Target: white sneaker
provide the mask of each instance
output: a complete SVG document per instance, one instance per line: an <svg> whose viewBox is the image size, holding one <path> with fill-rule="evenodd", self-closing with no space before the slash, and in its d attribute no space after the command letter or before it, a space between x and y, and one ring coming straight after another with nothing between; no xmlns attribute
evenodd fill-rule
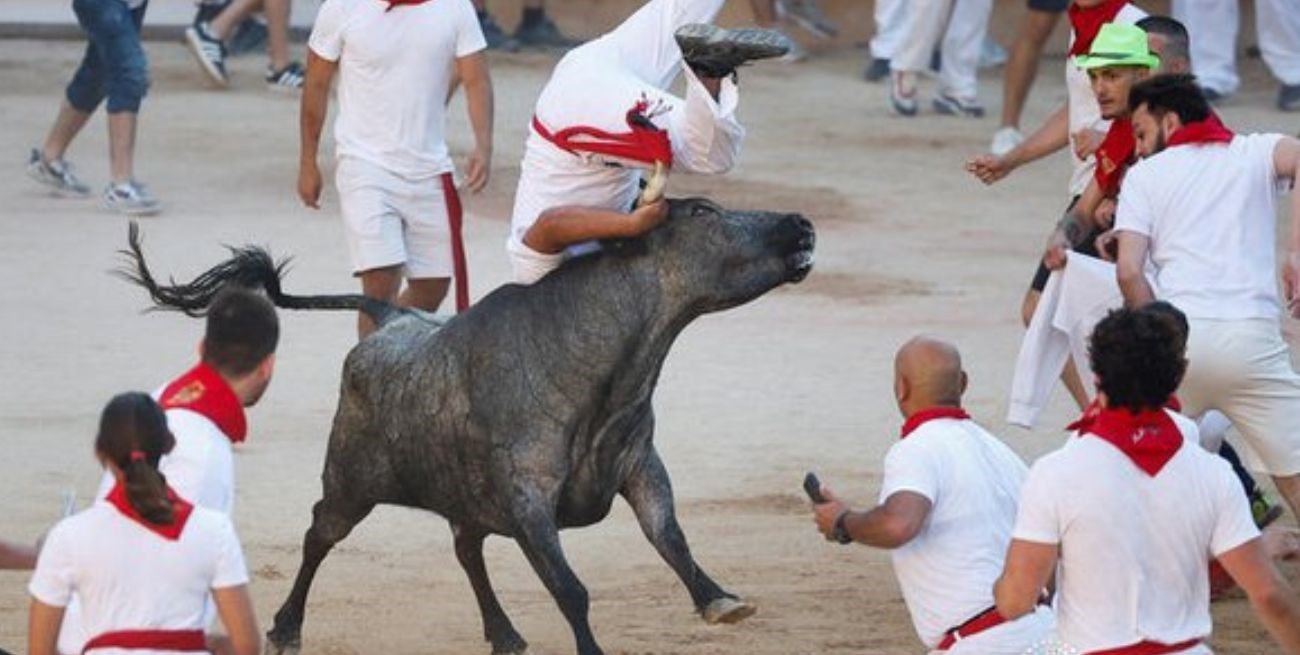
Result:
<svg viewBox="0 0 1300 655"><path fill-rule="evenodd" d="M990 148L990 152L997 156L1002 156L1013 150L1023 142L1025 138L1016 128L1008 126L1004 126L997 131L993 137Z"/></svg>
<svg viewBox="0 0 1300 655"><path fill-rule="evenodd" d="M153 197L146 187L140 183L132 180L121 184L110 184L106 189L103 196L103 206L107 209L131 216L144 216L156 214L161 210L161 206L157 199Z"/></svg>
<svg viewBox="0 0 1300 655"><path fill-rule="evenodd" d="M53 161L46 163L40 149L32 147L27 165L27 172L29 177L47 187L55 194L64 197L85 197L90 195L90 188L74 174L72 165L62 160Z"/></svg>

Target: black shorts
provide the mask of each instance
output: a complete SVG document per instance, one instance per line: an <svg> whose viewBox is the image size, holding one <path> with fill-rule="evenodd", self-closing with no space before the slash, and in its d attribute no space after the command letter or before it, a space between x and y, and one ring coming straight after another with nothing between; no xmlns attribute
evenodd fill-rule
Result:
<svg viewBox="0 0 1300 655"><path fill-rule="evenodd" d="M1100 254L1096 247L1096 239L1105 231L1091 226L1081 243L1072 249L1074 252L1100 258ZM1031 289L1040 292L1044 289L1051 272L1040 259L1036 271L1031 282ZM1075 196L1067 208L1067 212L1074 207L1079 198Z"/></svg>
<svg viewBox="0 0 1300 655"><path fill-rule="evenodd" d="M1069 4L1070 0L1027 0L1027 5L1029 9L1043 12L1060 13L1066 11Z"/></svg>

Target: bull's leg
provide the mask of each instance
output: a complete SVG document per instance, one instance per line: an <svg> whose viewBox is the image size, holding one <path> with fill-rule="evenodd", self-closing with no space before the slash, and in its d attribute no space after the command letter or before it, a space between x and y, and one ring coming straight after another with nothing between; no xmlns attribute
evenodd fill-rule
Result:
<svg viewBox="0 0 1300 655"><path fill-rule="evenodd" d="M697 609L708 623L734 623L750 616L757 610L754 606L725 591L702 570L692 557L685 537L676 519L670 479L657 453L651 449L641 466L630 475L621 492L632 508L645 535L661 556L677 574L688 590Z"/></svg>
<svg viewBox="0 0 1300 655"><path fill-rule="evenodd" d="M453 525L455 549L458 559L468 576L477 600L483 621L485 639L491 643L494 655L503 654L524 653L527 649L527 644L516 630L500 605L491 585L484 561L482 551L485 534L458 526Z"/></svg>
<svg viewBox="0 0 1300 655"><path fill-rule="evenodd" d="M602 655L602 651L596 643L588 621L589 600L587 591L568 564L561 547L555 518L544 502L536 497L514 501L520 506L516 520L516 539L528 560L555 600L572 629L579 655Z"/></svg>
<svg viewBox="0 0 1300 655"><path fill-rule="evenodd" d="M301 632L306 598L316 571L332 547L346 536L374 507L374 502L352 498L346 499L337 494L331 495L327 492L326 497L317 502L313 509L313 523L304 536L302 561L290 595L275 616L274 626L267 634L268 642L265 652L274 654L296 653L301 646Z"/></svg>

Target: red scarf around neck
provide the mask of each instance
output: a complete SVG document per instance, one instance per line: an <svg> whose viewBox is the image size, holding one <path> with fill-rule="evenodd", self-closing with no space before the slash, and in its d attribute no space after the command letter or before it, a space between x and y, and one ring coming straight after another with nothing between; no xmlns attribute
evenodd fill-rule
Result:
<svg viewBox="0 0 1300 655"><path fill-rule="evenodd" d="M901 429L900 439L904 439L926 422L938 419L952 419L965 420L970 419L969 414L963 409L959 407L951 407L941 406L924 409L916 412L906 419Z"/></svg>
<svg viewBox="0 0 1300 655"><path fill-rule="evenodd" d="M1221 120L1216 113L1212 112L1205 120L1185 124L1168 137L1167 146L1221 144L1231 142L1235 135Z"/></svg>
<svg viewBox="0 0 1300 655"><path fill-rule="evenodd" d="M247 420L242 404L229 385L215 369L202 362L169 384L160 395L160 405L166 410L177 408L193 411L209 419L234 443L242 443L247 435Z"/></svg>
<svg viewBox="0 0 1300 655"><path fill-rule="evenodd" d="M388 4L388 6L385 10L386 13L399 6L410 5L418 5L428 1L429 0L379 0Z"/></svg>
<svg viewBox="0 0 1300 655"><path fill-rule="evenodd" d="M1081 8L1076 2L1071 2L1067 13L1074 32L1074 40L1068 53L1072 56L1087 54L1093 42L1103 25L1114 21L1124 6L1128 4L1128 0L1105 0L1098 5L1088 8Z"/></svg>
<svg viewBox="0 0 1300 655"><path fill-rule="evenodd" d="M1102 408L1094 400L1080 420L1071 425L1071 429L1078 429L1080 437L1093 436L1103 439L1118 449L1148 476L1155 477L1183 445L1185 439L1173 420L1164 409L1150 410L1135 414L1124 408Z"/></svg>
<svg viewBox="0 0 1300 655"><path fill-rule="evenodd" d="M166 491L166 498L171 502L173 510L173 521L169 524L155 524L150 522L138 513L129 501L123 483L118 482L110 491L105 500L127 518L137 523L167 540L174 541L178 539L193 511L193 505L181 498L169 486Z"/></svg>
<svg viewBox="0 0 1300 655"><path fill-rule="evenodd" d="M1118 118L1113 120L1105 138L1096 151L1097 165L1094 172L1094 178L1102 192L1108 197L1115 197L1118 193L1122 179L1128 168L1132 164L1136 154L1136 140L1131 120L1127 118Z"/></svg>

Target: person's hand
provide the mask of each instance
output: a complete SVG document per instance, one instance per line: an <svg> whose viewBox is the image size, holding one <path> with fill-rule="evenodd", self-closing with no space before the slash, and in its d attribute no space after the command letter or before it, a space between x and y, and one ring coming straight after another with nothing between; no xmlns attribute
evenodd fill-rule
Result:
<svg viewBox="0 0 1300 655"><path fill-rule="evenodd" d="M1093 214L1094 225L1108 230L1113 227L1117 204L1114 199L1108 198L1101 200Z"/></svg>
<svg viewBox="0 0 1300 655"><path fill-rule="evenodd" d="M1300 252L1292 251L1287 254L1283 266L1282 274L1288 311L1293 318L1300 318Z"/></svg>
<svg viewBox="0 0 1300 655"><path fill-rule="evenodd" d="M990 185L1003 178L1015 168L1005 156L997 156L990 154L984 154L971 159L965 164L965 170L973 174L986 185Z"/></svg>
<svg viewBox="0 0 1300 655"><path fill-rule="evenodd" d="M1105 138L1105 133L1094 130L1090 128L1084 128L1073 134L1071 140L1073 150L1078 159L1085 160L1096 152Z"/></svg>
<svg viewBox="0 0 1300 655"><path fill-rule="evenodd" d="M1101 259L1112 263L1117 260L1118 250L1118 239L1117 235L1113 229L1104 232L1097 236L1094 242L1095 247Z"/></svg>
<svg viewBox="0 0 1300 655"><path fill-rule="evenodd" d="M1052 234L1048 238L1043 257L1043 263L1048 269L1053 271L1062 269L1066 265L1067 259L1066 253L1070 249L1070 245L1063 230L1059 228L1053 230Z"/></svg>
<svg viewBox="0 0 1300 655"><path fill-rule="evenodd" d="M633 210L632 215L639 234L647 232L661 224L669 215L667 199L661 199L655 202L641 206Z"/></svg>
<svg viewBox="0 0 1300 655"><path fill-rule="evenodd" d="M834 541L835 524L842 514L848 511L847 506L837 498L828 486L822 485L819 490L825 502L813 505L814 519L818 529L827 540Z"/></svg>
<svg viewBox="0 0 1300 655"><path fill-rule="evenodd" d="M320 209L319 201L322 189L322 177L317 163L313 160L301 162L298 179L298 194L305 206L315 209Z"/></svg>
<svg viewBox="0 0 1300 655"><path fill-rule="evenodd" d="M471 154L467 163L464 187L472 193L477 193L487 186L489 179L492 153L490 148L477 147Z"/></svg>

